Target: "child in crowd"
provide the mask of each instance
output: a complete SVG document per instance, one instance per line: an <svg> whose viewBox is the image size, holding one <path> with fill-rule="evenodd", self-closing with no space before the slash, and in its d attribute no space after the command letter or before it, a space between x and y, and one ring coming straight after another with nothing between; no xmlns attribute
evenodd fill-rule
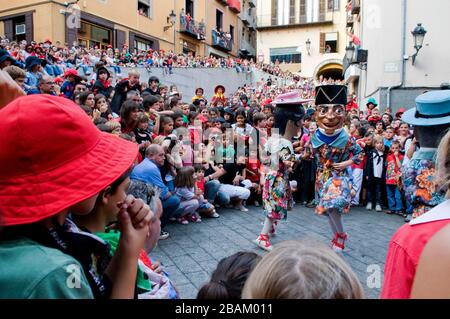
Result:
<svg viewBox="0 0 450 319"><path fill-rule="evenodd" d="M216 211L214 206L210 203L204 198L205 188L204 173L204 169L201 164L197 164L194 166L195 172L194 176L195 182L195 193L199 199L199 204L198 213L206 215L204 216L215 218L219 218L220 216Z"/></svg>
<svg viewBox="0 0 450 319"><path fill-rule="evenodd" d="M159 125L159 129L158 134L154 134L156 133L154 132L152 137L153 139L157 137L158 136L163 136L165 137L171 134L173 134L172 133L174 129L174 122L171 116L161 116L160 118Z"/></svg>
<svg viewBox="0 0 450 319"><path fill-rule="evenodd" d="M101 94L97 94L95 97L95 104L94 108L100 111L102 117L108 120L112 120L113 119L112 112L105 96Z"/></svg>
<svg viewBox="0 0 450 319"><path fill-rule="evenodd" d="M245 284L242 295L243 299L364 299L364 290L357 276L342 258L322 243L313 241L299 241L289 240L276 245L272 251L265 255L252 271Z"/></svg>
<svg viewBox="0 0 450 319"><path fill-rule="evenodd" d="M384 183L385 178L386 174L386 155L384 143L382 136L375 136L373 139L374 150L373 148L368 154L366 168L366 178L370 187L370 192L371 198L368 203L366 209L371 211L375 205L376 212L381 212L382 210L381 205L382 201L381 194L381 189Z"/></svg>
<svg viewBox="0 0 450 319"><path fill-rule="evenodd" d="M182 167L178 172L175 178L175 194L179 197L181 201L179 210L181 211L177 221L183 225L189 224L189 221L194 222L201 222L201 218L197 211L200 205L199 200L199 196L196 195L195 190L195 183L194 174L195 172L193 167Z"/></svg>
<svg viewBox="0 0 450 319"><path fill-rule="evenodd" d="M385 147L389 148L391 147L391 143L395 140L395 135L393 127L389 126L388 126L385 131L384 142Z"/></svg>
<svg viewBox="0 0 450 319"><path fill-rule="evenodd" d="M400 146L401 146L399 141L393 141L391 145L389 153L387 157L386 182L387 196L389 208L388 214L394 214L403 215L403 210L402 193L401 195L402 188L401 171L402 163L404 156L400 152Z"/></svg>
<svg viewBox="0 0 450 319"><path fill-rule="evenodd" d="M222 259L218 264L211 277L210 281L201 287L197 295L197 299L205 299L230 300L242 299L242 291L249 275L261 259L261 258L258 254L251 252L239 252Z"/></svg>
<svg viewBox="0 0 450 319"><path fill-rule="evenodd" d="M371 113L372 114L368 117L368 121L370 125L374 125L380 121L382 121L382 119L379 112L378 108L374 108Z"/></svg>

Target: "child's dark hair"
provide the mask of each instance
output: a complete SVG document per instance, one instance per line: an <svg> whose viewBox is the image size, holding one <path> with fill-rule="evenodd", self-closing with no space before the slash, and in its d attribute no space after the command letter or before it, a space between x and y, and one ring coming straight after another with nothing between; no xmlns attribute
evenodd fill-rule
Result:
<svg viewBox="0 0 450 319"><path fill-rule="evenodd" d="M175 187L186 187L191 188L195 186L195 181L193 177L194 172L194 167L190 166L186 166L179 169L175 178Z"/></svg>
<svg viewBox="0 0 450 319"><path fill-rule="evenodd" d="M238 108L236 111L235 115L235 119L239 116L243 116L245 120L247 120L247 116L246 112L244 108Z"/></svg>
<svg viewBox="0 0 450 319"><path fill-rule="evenodd" d="M176 110L172 116L172 118L174 121L178 118L184 118L183 113L177 110L177 112Z"/></svg>
<svg viewBox="0 0 450 319"><path fill-rule="evenodd" d="M80 93L79 98L80 104L83 105L85 104L89 95L93 94L92 92L88 91Z"/></svg>
<svg viewBox="0 0 450 319"><path fill-rule="evenodd" d="M151 95L146 97L143 99L143 105L144 109L148 112L151 107L159 101L159 99L155 96Z"/></svg>
<svg viewBox="0 0 450 319"><path fill-rule="evenodd" d="M203 171L205 170L203 166L200 164L194 164L194 167L193 165L195 172Z"/></svg>
<svg viewBox="0 0 450 319"><path fill-rule="evenodd" d="M173 123L174 122L172 118L173 117L167 116L162 116L160 120L160 132L158 133L163 133L164 128L164 124L165 125L169 123Z"/></svg>
<svg viewBox="0 0 450 319"><path fill-rule="evenodd" d="M362 127L360 127L357 129L359 137L363 137L365 136L367 131L366 128L361 126Z"/></svg>
<svg viewBox="0 0 450 319"><path fill-rule="evenodd" d="M194 111L190 111L189 115L188 116L189 123L193 123L195 119L195 118L200 114Z"/></svg>
<svg viewBox="0 0 450 319"><path fill-rule="evenodd" d="M101 99L105 99L105 101L107 101L106 97L102 94L97 94L95 97L95 106L97 106L97 104Z"/></svg>
<svg viewBox="0 0 450 319"><path fill-rule="evenodd" d="M261 260L261 256L252 252L239 252L221 260L212 275L211 280L202 287L198 292L197 299L241 299L241 296L244 285L251 272L259 261Z"/></svg>

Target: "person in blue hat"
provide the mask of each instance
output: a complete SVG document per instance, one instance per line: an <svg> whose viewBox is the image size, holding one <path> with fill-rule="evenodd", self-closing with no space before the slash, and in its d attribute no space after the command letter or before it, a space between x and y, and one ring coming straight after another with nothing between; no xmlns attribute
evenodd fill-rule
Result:
<svg viewBox="0 0 450 319"><path fill-rule="evenodd" d="M334 236L331 242L333 250L340 251L344 250L347 237L342 224L341 215L348 212L354 192L352 191L351 164L360 164L362 149L343 127L345 119L345 107L347 103L347 87L342 85L325 85L316 87L316 96L315 100L316 108L315 117L319 129L310 137L317 165L316 182L316 190L318 202L315 213L328 216L330 225Z"/></svg>
<svg viewBox="0 0 450 319"><path fill-rule="evenodd" d="M441 136L450 126L450 90L442 90L429 92L419 96L416 100L416 107L405 112L402 117L403 121L414 126L414 137L412 145L413 150L408 152L412 157L403 172L403 181L406 199L408 204L406 222L423 214L430 210L444 200L444 193L435 187L435 160L437 147Z"/></svg>
<svg viewBox="0 0 450 319"><path fill-rule="evenodd" d="M35 56L29 56L25 61L25 67L27 71L27 72L25 83L26 87L27 85L27 90L30 90L37 89L39 81L45 73L43 66L45 63L45 61Z"/></svg>
<svg viewBox="0 0 450 319"><path fill-rule="evenodd" d="M9 52L3 49L0 49L0 70L2 70L6 67L11 65L15 65L16 64L16 60L12 57L10 56Z"/></svg>
<svg viewBox="0 0 450 319"><path fill-rule="evenodd" d="M424 298L424 283L425 281L429 295L425 298L443 298L442 291L449 291L438 286L447 285L440 270L449 268L441 264L448 261L445 243L448 235L443 236L450 222L450 203L448 199L449 175L449 167L448 162L449 156L450 134L448 133L443 137L450 127L450 90L441 90L428 92L416 98L416 107L405 112L402 117L403 121L414 126L414 141L407 153L411 158L408 164L403 170L403 183L407 202L410 206L408 220L414 217L411 221L400 228L393 236L390 241L385 264L383 289L381 295L381 299L389 299ZM434 250L437 246L440 252L433 253L432 267L425 267L419 264L429 263L430 250ZM436 166L439 166L439 177L436 172ZM437 276L441 282L436 282ZM427 273L422 272L427 269Z"/></svg>

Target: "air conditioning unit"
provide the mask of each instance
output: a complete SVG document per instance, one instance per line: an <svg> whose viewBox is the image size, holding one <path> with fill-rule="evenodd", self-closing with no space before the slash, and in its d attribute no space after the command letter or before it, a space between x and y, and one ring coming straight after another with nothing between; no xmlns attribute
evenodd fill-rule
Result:
<svg viewBox="0 0 450 319"><path fill-rule="evenodd" d="M18 24L17 26L16 24L15 30L15 34L18 35L25 34L26 32L26 25L24 24Z"/></svg>

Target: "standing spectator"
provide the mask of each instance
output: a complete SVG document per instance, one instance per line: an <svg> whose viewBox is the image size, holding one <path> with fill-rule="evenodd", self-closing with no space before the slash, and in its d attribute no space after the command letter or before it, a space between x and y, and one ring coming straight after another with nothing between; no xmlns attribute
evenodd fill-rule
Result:
<svg viewBox="0 0 450 319"><path fill-rule="evenodd" d="M374 148L368 155L366 167L366 177L371 188L370 190L371 198L368 203L366 209L368 210L372 210L374 206L377 213L382 211L381 205L382 201L381 194L381 189L385 178L386 156L384 143L383 138L379 136L375 136L373 140Z"/></svg>
<svg viewBox="0 0 450 319"><path fill-rule="evenodd" d="M140 92L141 89L139 79L140 81L140 73L136 70L130 70L128 74L128 78L123 80L117 84L114 91L115 91L111 104L112 111L116 114L120 114L122 105L127 98L127 93L130 91L136 91Z"/></svg>
<svg viewBox="0 0 450 319"><path fill-rule="evenodd" d="M110 96L113 89L109 80L111 77L110 72L105 68L107 67L101 67L97 69L97 79L92 89L95 95L100 94L104 95L104 96L108 97Z"/></svg>
<svg viewBox="0 0 450 319"><path fill-rule="evenodd" d="M401 191L402 191L401 170L403 158L404 157L400 152L400 142L394 140L391 145L389 153L387 157L386 182L387 196L389 208L388 214L396 214L403 215L403 207Z"/></svg>

